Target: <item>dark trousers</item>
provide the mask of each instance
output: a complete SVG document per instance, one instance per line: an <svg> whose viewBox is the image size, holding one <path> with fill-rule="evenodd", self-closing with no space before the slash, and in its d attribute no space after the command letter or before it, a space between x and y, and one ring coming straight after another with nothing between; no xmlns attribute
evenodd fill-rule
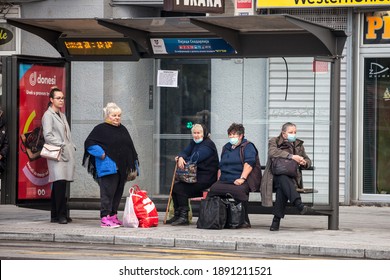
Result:
<svg viewBox="0 0 390 280"><path fill-rule="evenodd" d="M65 180L60 180L52 183L51 198L51 218L53 219L66 218L67 216L66 194L66 187L67 181Z"/></svg>
<svg viewBox="0 0 390 280"><path fill-rule="evenodd" d="M108 215L112 216L117 214L119 206L122 196L124 190L124 186L126 181L121 179L119 174L113 174L105 176L98 178L98 183L100 187L101 208L100 213L101 218Z"/></svg>
<svg viewBox="0 0 390 280"><path fill-rule="evenodd" d="M172 194L172 198L174 205L174 209L176 210L180 208L185 211L189 211L188 199L190 198L202 196L202 192L210 187L210 185L209 184L199 183L194 183L176 182L173 187Z"/></svg>
<svg viewBox="0 0 390 280"><path fill-rule="evenodd" d="M288 176L284 175L280 175L278 176L274 175L274 191L276 192L276 196L273 213L276 216L280 218L284 218L285 214L285 210L288 200L295 205L298 201L301 202L301 196L296 190L294 179Z"/></svg>

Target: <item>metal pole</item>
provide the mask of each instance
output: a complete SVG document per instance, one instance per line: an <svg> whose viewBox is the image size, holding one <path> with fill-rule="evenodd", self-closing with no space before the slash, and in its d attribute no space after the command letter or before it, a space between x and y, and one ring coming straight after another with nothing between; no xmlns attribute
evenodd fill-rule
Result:
<svg viewBox="0 0 390 280"><path fill-rule="evenodd" d="M329 200L332 211L332 214L328 218L328 230L339 230L339 163L340 119L340 76L341 66L340 57L336 57L331 65L331 81L330 104L330 137L329 142L330 151L329 182Z"/></svg>

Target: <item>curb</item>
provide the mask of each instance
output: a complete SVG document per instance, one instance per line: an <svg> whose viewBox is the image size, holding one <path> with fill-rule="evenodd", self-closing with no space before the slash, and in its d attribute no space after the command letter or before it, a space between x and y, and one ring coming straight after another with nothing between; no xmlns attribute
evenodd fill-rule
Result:
<svg viewBox="0 0 390 280"><path fill-rule="evenodd" d="M46 233L24 233L0 232L0 239L2 240L55 242L68 243L66 242L77 243L104 244L121 245L154 246L163 247L186 248L190 248L214 250L229 250L240 251L259 252L279 254L312 255L316 256L367 259L371 259L386 260L390 259L390 249L386 250L378 248L350 248L350 245L346 246L322 246L299 244L284 244L278 240L278 244L266 242L246 241L241 241L203 240L188 238L172 238L129 236L117 236L70 234L64 234L58 233L54 234Z"/></svg>

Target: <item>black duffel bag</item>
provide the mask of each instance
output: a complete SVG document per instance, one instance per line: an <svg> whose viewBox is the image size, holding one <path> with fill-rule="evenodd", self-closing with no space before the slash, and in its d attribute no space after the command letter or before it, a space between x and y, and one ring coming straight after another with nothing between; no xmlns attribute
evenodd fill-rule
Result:
<svg viewBox="0 0 390 280"><path fill-rule="evenodd" d="M197 222L197 228L202 229L223 229L225 226L227 218L227 209L226 205L222 199L218 196L211 196L201 200L200 205L199 212L199 216Z"/></svg>
<svg viewBox="0 0 390 280"><path fill-rule="evenodd" d="M226 193L226 198L223 199L224 204L226 205L227 211L227 217L225 225L225 228L228 228L233 229L238 228L245 223L245 208L242 202L240 202L236 201L230 193Z"/></svg>

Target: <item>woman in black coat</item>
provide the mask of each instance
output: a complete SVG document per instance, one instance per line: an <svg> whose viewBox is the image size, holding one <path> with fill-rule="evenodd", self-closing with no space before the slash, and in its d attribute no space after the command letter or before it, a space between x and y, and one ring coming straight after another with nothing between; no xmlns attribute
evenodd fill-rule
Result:
<svg viewBox="0 0 390 280"><path fill-rule="evenodd" d="M6 160L9 148L9 143L8 138L7 129L4 116L4 112L0 109L0 176L6 169Z"/></svg>
<svg viewBox="0 0 390 280"><path fill-rule="evenodd" d="M197 183L176 182L173 187L172 193L172 197L174 205L174 217L166 221L167 224L172 224L173 226L189 224L188 215L189 210L188 201L189 198L202 196L202 192L210 187L217 179L217 175L219 162L217 149L213 141L210 139L208 131L205 125L201 124L196 124L191 128L193 139L189 145L180 153L176 156L177 168L183 169L185 164L191 160L197 161Z"/></svg>

